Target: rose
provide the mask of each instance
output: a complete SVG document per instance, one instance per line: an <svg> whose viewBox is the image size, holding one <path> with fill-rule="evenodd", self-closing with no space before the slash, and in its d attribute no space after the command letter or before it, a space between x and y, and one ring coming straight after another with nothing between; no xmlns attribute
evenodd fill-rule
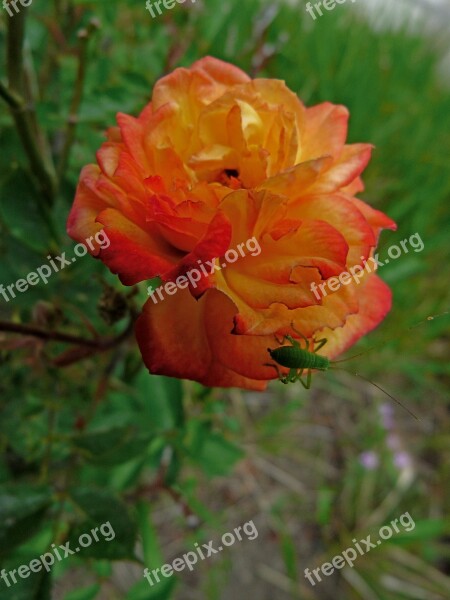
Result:
<svg viewBox="0 0 450 600"><path fill-rule="evenodd" d="M311 284L320 285L360 264L373 255L381 228L396 228L390 219L353 196L364 189L360 177L371 156L370 144L346 145L348 109L327 103L307 109L282 81L250 78L234 66L209 57L196 62L190 69L178 69L155 84L152 101L137 119L120 113L117 118L119 127L108 130L108 138L96 156L98 164L84 167L68 222L68 234L80 242L104 227L111 245L96 253L127 286L158 276L164 281L173 281L190 270L217 258L219 267L227 250L255 237L261 248L259 256L249 254L202 279L198 286L181 290L156 305L149 299L136 325L136 334L145 363L152 373L193 379L208 385L264 389L268 381L276 376L275 369L264 365L270 360L266 348L275 344L274 334L292 333L291 322L307 337L324 336L329 340L320 353L334 358L377 325L390 309L391 297L388 287L373 273L363 271L360 284L343 285L319 299L311 290Z"/></svg>

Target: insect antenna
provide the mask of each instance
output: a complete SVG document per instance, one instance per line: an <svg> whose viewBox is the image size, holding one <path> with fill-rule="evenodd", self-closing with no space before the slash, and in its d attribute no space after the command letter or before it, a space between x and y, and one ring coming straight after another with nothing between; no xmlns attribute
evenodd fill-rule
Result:
<svg viewBox="0 0 450 600"><path fill-rule="evenodd" d="M397 399L390 394L378 384L356 372L351 371L341 368L337 367L333 367L333 365L329 365L331 369L343 371L350 373L367 382L370 383L382 392L400 406L407 412L415 419L419 421L420 419L409 409Z"/></svg>
<svg viewBox="0 0 450 600"><path fill-rule="evenodd" d="M382 342L371 347L361 352L341 360L333 361L332 360L332 364L337 364L349 361L355 358L357 358L375 349L378 349L382 347L394 338L396 336L391 336L391 337ZM407 328L407 331L410 331L415 328L440 317L450 314L450 312L447 311L437 315L429 316L421 321Z"/></svg>

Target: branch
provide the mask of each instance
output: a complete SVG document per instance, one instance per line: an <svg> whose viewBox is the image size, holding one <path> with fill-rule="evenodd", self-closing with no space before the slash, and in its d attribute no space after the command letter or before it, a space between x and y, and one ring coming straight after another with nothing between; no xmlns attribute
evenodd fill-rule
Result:
<svg viewBox="0 0 450 600"><path fill-rule="evenodd" d="M94 30L99 28L99 23L96 18L91 20L87 29L81 29L78 33L79 44L78 55L78 67L74 93L68 115L64 144L57 170L58 180L60 185L68 164L71 149L75 139L75 132L78 120L78 114L82 99L87 67L87 48L90 35Z"/></svg>
<svg viewBox="0 0 450 600"><path fill-rule="evenodd" d="M36 132L33 127L33 120L31 116L34 112L33 103L27 103L22 97L24 78L24 58L25 10L21 11L8 19L7 46L7 65L8 87L1 83L0 95L8 104L38 187L49 205L53 202L56 192L56 178L51 157L39 144L40 132Z"/></svg>
<svg viewBox="0 0 450 600"><path fill-rule="evenodd" d="M135 320L131 319L129 325L122 333L115 337L93 339L89 339L60 332L46 330L38 327L8 322L0 321L0 331L35 337L47 341L52 341L68 343L93 349L97 351L103 351L111 348L123 341L131 332L134 321Z"/></svg>
<svg viewBox="0 0 450 600"><path fill-rule="evenodd" d="M10 90L20 93L22 89L23 77L23 50L25 30L25 11L20 11L8 19L7 38L7 73Z"/></svg>

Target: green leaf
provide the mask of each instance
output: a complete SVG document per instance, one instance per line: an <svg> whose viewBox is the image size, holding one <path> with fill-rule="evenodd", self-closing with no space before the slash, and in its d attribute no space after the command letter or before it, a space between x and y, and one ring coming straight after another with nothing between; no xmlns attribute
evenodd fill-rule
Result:
<svg viewBox="0 0 450 600"><path fill-rule="evenodd" d="M151 376L147 371L141 371L138 376L136 383L143 400L145 400L145 408L146 412L145 416L152 431L159 432L181 428L184 424L183 393L181 381L177 379L159 376Z"/></svg>
<svg viewBox="0 0 450 600"><path fill-rule="evenodd" d="M101 586L95 583L94 585L68 593L64 598L64 600L94 600L101 588Z"/></svg>
<svg viewBox="0 0 450 600"><path fill-rule="evenodd" d="M10 484L0 487L0 556L5 555L14 547L20 544L31 537L35 531L39 529L52 500L52 494L50 489L46 487L33 486L17 484Z"/></svg>
<svg viewBox="0 0 450 600"><path fill-rule="evenodd" d="M120 559L134 559L134 546L137 533L137 526L129 513L125 504L121 500L111 495L110 491L90 488L80 488L71 492L71 498L75 503L85 514L87 518L72 529L69 539L71 549L79 548L79 558L90 558L115 560ZM91 530L98 527L97 535L100 541L93 540L89 546L81 548L79 544L79 537L83 534L89 534L93 538ZM103 534L100 526L109 523L109 528L108 526Z"/></svg>
<svg viewBox="0 0 450 600"><path fill-rule="evenodd" d="M140 455L144 454L153 436L147 433L138 432L135 427L128 426L101 431L92 431L84 433L76 437L74 441L74 446L82 452L85 459L94 464L109 466L117 465L128 461Z"/></svg>
<svg viewBox="0 0 450 600"><path fill-rule="evenodd" d="M140 501L137 506L139 529L142 540L144 559L145 566L151 571L161 567L165 562L160 546L157 534L152 522L148 503ZM159 583L150 584L147 579L136 584L128 593L125 600L165 600L169 599L176 584L176 579L173 575L169 578L162 577Z"/></svg>
<svg viewBox="0 0 450 600"><path fill-rule="evenodd" d="M91 568L94 573L100 578L104 579L112 577L112 565L110 561L104 560L98 560L91 563Z"/></svg>
<svg viewBox="0 0 450 600"><path fill-rule="evenodd" d="M51 227L50 217L43 214L44 209L41 198L37 195L26 171L19 168L10 173L8 178L0 183L0 218L6 225L11 235L20 241L24 246L41 254L45 254L48 250L48 223Z"/></svg>
<svg viewBox="0 0 450 600"><path fill-rule="evenodd" d="M146 580L138 582L128 593L125 598L125 600L170 600L173 596L173 592L177 583L176 577L172 576L172 577L163 579L152 587Z"/></svg>
<svg viewBox="0 0 450 600"><path fill-rule="evenodd" d="M205 473L211 477L222 475L228 475L232 470L237 461L241 459L244 455L243 450L217 433L205 432L204 437L197 439L191 455L194 459L201 467Z"/></svg>
<svg viewBox="0 0 450 600"><path fill-rule="evenodd" d="M441 538L450 532L450 524L448 520L440 519L427 519L415 523L415 527L408 532L401 524L401 520L398 525L400 532L391 538L390 542L403 545L418 542L423 542ZM407 524L409 528L411 526Z"/></svg>
<svg viewBox="0 0 450 600"><path fill-rule="evenodd" d="M148 504L142 501L140 501L137 506L139 529L142 540L144 559L145 564L148 568L153 569L159 567L164 563L164 559L160 547L157 534L152 522L150 512L150 508Z"/></svg>
<svg viewBox="0 0 450 600"><path fill-rule="evenodd" d="M281 550L283 559L289 579L295 582L299 581L298 569L297 564L298 564L298 560L295 542L292 538L287 532L282 530L280 533L281 541Z"/></svg>
<svg viewBox="0 0 450 600"><path fill-rule="evenodd" d="M37 558L36 554L23 553L1 564L7 573L6 577L10 585L8 586L2 579L1 586L1 600L51 600L51 583L52 579L51 574L42 569L42 571L35 573L30 571L30 575L24 579L19 576L16 571L15 575L17 583L14 583L9 572L23 565L28 566L31 561Z"/></svg>
<svg viewBox="0 0 450 600"><path fill-rule="evenodd" d="M330 521L332 512L335 493L333 489L327 488L323 488L319 490L316 514L317 523L321 525L327 525Z"/></svg>

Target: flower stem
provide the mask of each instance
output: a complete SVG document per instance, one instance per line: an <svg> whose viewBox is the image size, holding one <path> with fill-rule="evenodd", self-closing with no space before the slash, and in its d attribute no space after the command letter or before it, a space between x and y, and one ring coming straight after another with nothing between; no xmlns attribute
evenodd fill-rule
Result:
<svg viewBox="0 0 450 600"><path fill-rule="evenodd" d="M75 133L78 120L78 114L82 99L87 67L87 50L90 34L100 26L96 19L92 19L87 29L83 29L78 32L79 45L78 52L78 67L75 87L67 120L64 143L59 163L57 168L57 172L59 184L61 184L63 178L69 161L70 154L75 138Z"/></svg>
<svg viewBox="0 0 450 600"><path fill-rule="evenodd" d="M27 102L23 99L24 77L24 56L25 10L22 10L8 20L7 45L7 66L8 88L2 83L0 87L0 95L8 104L20 138L27 156L36 185L49 206L53 203L56 193L56 177L52 159L45 146L41 147L39 140L44 138L42 132L36 129L37 123L33 101Z"/></svg>

